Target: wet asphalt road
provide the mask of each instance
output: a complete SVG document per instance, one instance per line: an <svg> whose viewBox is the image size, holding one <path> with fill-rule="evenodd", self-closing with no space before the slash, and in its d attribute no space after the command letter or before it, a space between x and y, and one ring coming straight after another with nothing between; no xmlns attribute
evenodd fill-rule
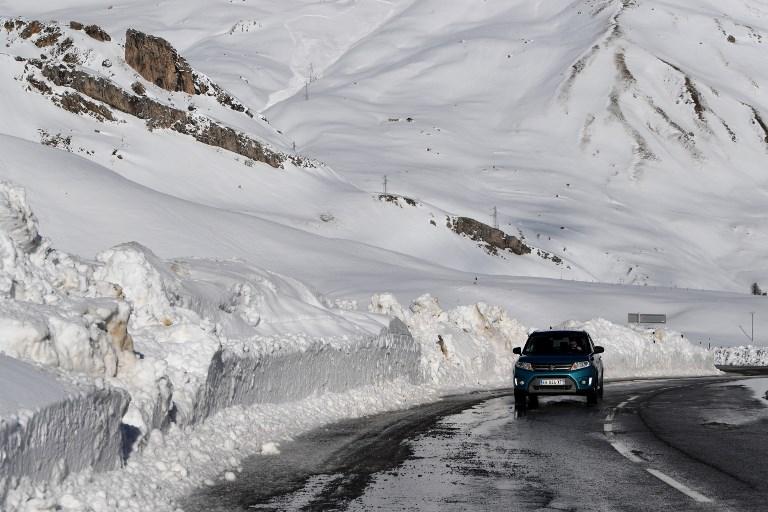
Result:
<svg viewBox="0 0 768 512"><path fill-rule="evenodd" d="M503 391L449 397L440 402L407 410L329 425L282 445L280 455L250 457L236 482L219 481L216 485L199 490L180 504L185 511L305 510L458 511L468 510L543 511L768 510L768 402L758 399L731 376L724 378L642 381L606 384L605 399L597 406L588 408L583 398L546 398L537 409L516 412L513 398Z"/></svg>

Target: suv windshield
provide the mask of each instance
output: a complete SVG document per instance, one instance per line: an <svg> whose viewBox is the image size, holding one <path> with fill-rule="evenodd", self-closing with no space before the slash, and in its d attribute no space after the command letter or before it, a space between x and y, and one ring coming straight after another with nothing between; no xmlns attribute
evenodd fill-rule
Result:
<svg viewBox="0 0 768 512"><path fill-rule="evenodd" d="M564 332L552 331L531 334L523 350L523 354L530 355L582 355L591 353L591 349L588 337L584 332Z"/></svg>

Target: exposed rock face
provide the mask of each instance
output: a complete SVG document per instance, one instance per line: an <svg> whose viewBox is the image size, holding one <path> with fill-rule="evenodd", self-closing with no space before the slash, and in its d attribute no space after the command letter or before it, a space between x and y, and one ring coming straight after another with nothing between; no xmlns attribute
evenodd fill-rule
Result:
<svg viewBox="0 0 768 512"><path fill-rule="evenodd" d="M117 120L116 110L144 120L149 129L169 129L191 136L200 142L236 153L247 158L249 163L259 161L280 169L287 160L298 166L312 165L298 156L279 153L246 134L219 123L197 112L191 104L187 112L147 97L147 91L140 80L124 88L108 78L81 68L81 52L56 23L45 25L38 21L26 22L19 19L5 21L1 26L10 32L19 30L28 42L40 48L50 47L38 58L15 57L17 61L27 62L20 78L25 80L27 90L34 90L48 97L56 105L72 113L91 116L103 122ZM147 79L165 89L193 94L204 94L214 98L224 106L252 117L252 113L242 104L205 76L194 73L186 62L167 41L129 29L125 54L129 64ZM72 20L69 25L72 30L83 30L91 37L100 41L110 41L109 35L96 25L85 26ZM102 62L102 67L111 67L112 62L108 58ZM55 91L51 85L70 88L66 91Z"/></svg>
<svg viewBox="0 0 768 512"><path fill-rule="evenodd" d="M84 71L63 65L44 65L38 61L34 63L41 68L43 76L58 86L69 87L93 99L104 103L115 109L145 120L149 128L167 128L192 137L203 143L228 150L254 160L266 163L274 167L280 167L285 157L266 148L259 142L233 129L162 104L144 96L138 96L127 92L106 78L95 77ZM62 102L61 106L75 112L86 112L92 115L100 114L107 119L111 118L108 108L105 112L94 111L92 103L81 98L73 97L67 100L66 105ZM292 159L298 166L302 163L300 159Z"/></svg>
<svg viewBox="0 0 768 512"><path fill-rule="evenodd" d="M162 88L171 91L181 91L191 94L195 94L195 82L192 70L184 58L180 56L169 42L161 38L145 34L130 28L126 33L125 56L126 62L144 78Z"/></svg>
<svg viewBox="0 0 768 512"><path fill-rule="evenodd" d="M451 229L457 233L465 235L473 240L486 243L490 252L495 254L499 250L507 250L518 255L530 254L532 249L515 236L508 235L501 230L490 226L471 218L465 217L456 217L448 220L448 224Z"/></svg>
<svg viewBox="0 0 768 512"><path fill-rule="evenodd" d="M140 82L136 81L136 82L132 83L131 88L136 94L142 96L146 94L146 90L144 86Z"/></svg>
<svg viewBox="0 0 768 512"><path fill-rule="evenodd" d="M20 34L23 39L27 39L43 30L44 26L43 24L36 20L29 23Z"/></svg>
<svg viewBox="0 0 768 512"><path fill-rule="evenodd" d="M39 48L47 47L52 45L56 43L62 34L57 29L53 28L47 28L42 36L35 41L35 45Z"/></svg>
<svg viewBox="0 0 768 512"><path fill-rule="evenodd" d="M171 108L144 97L137 96L130 94L109 80L93 76L83 71L74 69L61 65L49 65L42 68L43 75L57 85L70 87L92 98L123 112L146 120L151 128L170 128L177 122L186 122L187 114L180 110Z"/></svg>
<svg viewBox="0 0 768 512"><path fill-rule="evenodd" d="M111 41L111 36L100 27L96 25L89 25L84 27L84 32L92 38L102 42Z"/></svg>
<svg viewBox="0 0 768 512"><path fill-rule="evenodd" d="M223 148L251 159L269 164L273 167L279 167L283 161L278 154L266 151L262 144L229 127L224 126L214 123L212 123L202 129L199 133L193 134L197 140L209 145ZM182 130L177 130L183 133L186 132Z"/></svg>
<svg viewBox="0 0 768 512"><path fill-rule="evenodd" d="M101 121L107 120L111 121L115 120L110 110L106 106L95 103L86 99L78 93L68 93L62 95L58 103L64 109L77 114L87 114L92 116Z"/></svg>

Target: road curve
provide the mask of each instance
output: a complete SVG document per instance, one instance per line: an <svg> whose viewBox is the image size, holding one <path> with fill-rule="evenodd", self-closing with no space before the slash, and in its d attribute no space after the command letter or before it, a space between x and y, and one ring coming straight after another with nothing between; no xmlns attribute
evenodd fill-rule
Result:
<svg viewBox="0 0 768 512"><path fill-rule="evenodd" d="M198 490L180 504L185 511L320 510L446 511L473 510L537 511L764 510L768 501L768 463L768 408L733 377L622 382L606 385L605 400L595 407L586 406L584 399L548 398L536 410L516 411L509 390L447 397L439 402L401 411L328 425L283 445L280 455L249 457L239 478L234 483L221 479L213 486Z"/></svg>

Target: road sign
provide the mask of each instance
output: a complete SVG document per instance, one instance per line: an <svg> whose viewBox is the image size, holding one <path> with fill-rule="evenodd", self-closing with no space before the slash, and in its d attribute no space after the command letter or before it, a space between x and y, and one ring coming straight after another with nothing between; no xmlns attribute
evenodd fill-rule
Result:
<svg viewBox="0 0 768 512"><path fill-rule="evenodd" d="M628 323L645 324L667 324L667 319L666 314L650 314L632 313L628 313Z"/></svg>

